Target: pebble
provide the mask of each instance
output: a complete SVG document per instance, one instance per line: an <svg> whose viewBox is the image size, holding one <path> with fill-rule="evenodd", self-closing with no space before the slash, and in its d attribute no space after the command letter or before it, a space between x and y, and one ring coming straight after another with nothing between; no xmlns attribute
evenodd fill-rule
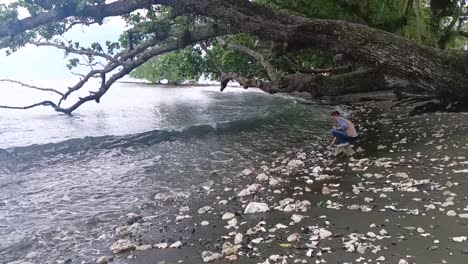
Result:
<svg viewBox="0 0 468 264"><path fill-rule="evenodd" d="M287 241L290 242L295 242L299 240L300 239L300 235L297 233L295 233L293 234L289 236L288 235Z"/></svg>
<svg viewBox="0 0 468 264"><path fill-rule="evenodd" d="M460 214L459 217L464 219L468 219L468 213L463 213L465 214Z"/></svg>
<svg viewBox="0 0 468 264"><path fill-rule="evenodd" d="M222 220L229 220L235 217L235 214L229 212L225 213L222 217Z"/></svg>
<svg viewBox="0 0 468 264"><path fill-rule="evenodd" d="M204 251L203 253L202 251L202 256L203 262L208 263L208 262L212 262L216 260L220 259L224 256L223 255L219 253L215 253L208 251Z"/></svg>
<svg viewBox="0 0 468 264"><path fill-rule="evenodd" d="M447 212L447 216L451 216L452 217L457 215L457 214L454 210L450 210Z"/></svg>
<svg viewBox="0 0 468 264"><path fill-rule="evenodd" d="M243 235L240 233L236 234L236 235L234 239L234 244L237 245L242 243L243 239Z"/></svg>
<svg viewBox="0 0 468 264"><path fill-rule="evenodd" d="M260 174L256 177L257 182L258 181L268 181L269 179L269 177L264 173L262 173Z"/></svg>
<svg viewBox="0 0 468 264"><path fill-rule="evenodd" d="M384 256L380 256L380 257L375 260L377 261L384 262L386 259Z"/></svg>
<svg viewBox="0 0 468 264"><path fill-rule="evenodd" d="M111 249L112 253L116 254L135 249L135 245L131 242L128 240L121 239L113 243L110 249Z"/></svg>
<svg viewBox="0 0 468 264"><path fill-rule="evenodd" d="M154 247L160 249L164 249L168 247L168 243L158 243L160 244L155 244Z"/></svg>
<svg viewBox="0 0 468 264"><path fill-rule="evenodd" d="M279 180L274 178L272 178L271 180L270 178L269 185L271 186L275 186L279 184Z"/></svg>
<svg viewBox="0 0 468 264"><path fill-rule="evenodd" d="M170 248L178 248L182 247L183 243L182 245L182 242L178 241L170 245Z"/></svg>
<svg viewBox="0 0 468 264"><path fill-rule="evenodd" d="M463 242L467 240L467 237L465 236L461 236L457 237L452 237L452 239L454 242L458 242L459 243Z"/></svg>
<svg viewBox="0 0 468 264"><path fill-rule="evenodd" d="M108 263L108 259L107 256L102 256L98 258L96 263L99 264L106 264Z"/></svg>
<svg viewBox="0 0 468 264"><path fill-rule="evenodd" d="M149 250L153 247L150 245L139 245L141 246L136 246L136 250L140 251L144 251Z"/></svg>
<svg viewBox="0 0 468 264"><path fill-rule="evenodd" d="M244 214L252 214L261 212L265 212L269 211L269 208L267 204L266 203L250 202L246 207L244 211Z"/></svg>
<svg viewBox="0 0 468 264"><path fill-rule="evenodd" d="M198 214L200 214L201 215L206 213L212 210L213 210L213 208L209 206L205 206L198 209Z"/></svg>
<svg viewBox="0 0 468 264"><path fill-rule="evenodd" d="M303 161L299 160L293 160L289 161L287 165L289 165L287 166L293 169L296 169L304 166L305 165Z"/></svg>

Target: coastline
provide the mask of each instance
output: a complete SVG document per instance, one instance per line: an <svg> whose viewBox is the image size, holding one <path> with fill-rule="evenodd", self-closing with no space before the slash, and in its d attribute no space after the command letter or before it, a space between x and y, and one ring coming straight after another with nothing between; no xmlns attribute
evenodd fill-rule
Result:
<svg viewBox="0 0 468 264"><path fill-rule="evenodd" d="M468 232L468 200L468 178L468 115L461 113L440 113L405 118L403 110L390 110L382 102L361 104L354 107L354 116L364 132L357 145L365 151L350 159L336 158L320 143L309 142L301 149L292 149L284 153L272 153L270 161L256 161L233 179L216 175L189 198L167 193L156 194L155 206L173 207L175 214L161 217L152 217L130 214L117 232L115 240L120 240L121 249L138 249L134 251L125 250L110 259L115 263L202 263L212 257L215 263L228 263L235 260L239 263L330 263L362 262L385 263L464 263L468 253L468 243L464 238ZM269 211L245 215L245 208L251 201L268 204ZM329 139L323 134L323 142Z"/></svg>

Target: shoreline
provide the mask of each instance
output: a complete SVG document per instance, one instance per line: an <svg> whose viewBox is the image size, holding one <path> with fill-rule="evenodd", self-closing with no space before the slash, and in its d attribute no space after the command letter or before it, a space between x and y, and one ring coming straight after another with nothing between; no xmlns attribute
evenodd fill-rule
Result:
<svg viewBox="0 0 468 264"><path fill-rule="evenodd" d="M447 125L461 118L468 121L468 115L452 113L433 114L410 118L401 118L399 111L389 112L373 103L368 103L371 107L355 106L355 115L360 126L364 128L364 134L357 146L364 148L364 153L359 153L352 159L333 158L319 143L281 153L272 153L272 161L261 161L251 168L247 168L235 179L213 179L185 201L166 193L156 194L156 206L173 207L176 213L159 219L133 215L128 215L127 224L118 229L114 250L121 249L123 254L116 254L113 263L202 263L211 259L216 263L228 263L237 259L237 263L315 263L322 260L331 263L359 262L386 263L459 263L468 256L468 242L464 241L464 235L468 234L468 219L463 218L468 212L467 190L468 160L468 141L466 135L468 122L463 122L454 130L448 133L441 132L426 119L438 121L438 125ZM270 211L245 215L245 207L252 202L265 203ZM448 146L450 139L460 144L455 151ZM417 133L421 127L426 133L426 138ZM441 141L442 147L434 146L434 141Z"/></svg>

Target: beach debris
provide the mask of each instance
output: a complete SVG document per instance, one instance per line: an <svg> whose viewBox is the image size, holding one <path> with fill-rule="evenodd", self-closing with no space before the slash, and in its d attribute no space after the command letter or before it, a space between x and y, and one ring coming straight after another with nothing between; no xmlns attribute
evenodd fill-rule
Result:
<svg viewBox="0 0 468 264"><path fill-rule="evenodd" d="M240 245L233 245L229 242L225 242L222 246L222 254L224 254L226 256L233 255L231 254L236 254L238 251L242 246Z"/></svg>
<svg viewBox="0 0 468 264"><path fill-rule="evenodd" d="M461 236L457 237L453 237L452 238L451 237L452 241L460 243L466 241L467 239L467 237L465 236Z"/></svg>
<svg viewBox="0 0 468 264"><path fill-rule="evenodd" d="M292 169L297 169L303 167L305 165L303 161L299 160L295 159L297 160L292 160L288 162L287 166Z"/></svg>
<svg viewBox="0 0 468 264"><path fill-rule="evenodd" d="M242 173L243 175L248 176L252 174L253 174L253 170L252 170L248 168L247 168L243 170Z"/></svg>
<svg viewBox="0 0 468 264"><path fill-rule="evenodd" d="M198 209L198 214L202 215L207 213L212 210L214 209L210 206L205 206Z"/></svg>
<svg viewBox="0 0 468 264"><path fill-rule="evenodd" d="M108 263L108 259L107 256L102 256L98 258L96 262L98 264L106 264Z"/></svg>
<svg viewBox="0 0 468 264"><path fill-rule="evenodd" d="M135 250L136 249L138 251L146 251L151 249L152 247L151 245L147 244L146 245L142 245L136 246Z"/></svg>
<svg viewBox="0 0 468 264"><path fill-rule="evenodd" d="M124 239L120 239L112 244L110 250L111 248L112 253L117 254L132 250L134 250L136 246L130 240Z"/></svg>
<svg viewBox="0 0 468 264"><path fill-rule="evenodd" d="M203 261L203 262L207 263L212 262L216 260L220 259L224 256L222 254L218 253L214 253L210 251L203 251L201 256Z"/></svg>
<svg viewBox="0 0 468 264"><path fill-rule="evenodd" d="M229 220L235 218L235 214L228 212L224 214L223 213L222 220Z"/></svg>
<svg viewBox="0 0 468 264"><path fill-rule="evenodd" d="M269 180L269 177L264 173L260 173L262 174L259 174L256 178L257 181L262 181L260 182L267 181Z"/></svg>
<svg viewBox="0 0 468 264"><path fill-rule="evenodd" d="M256 213L265 212L269 211L269 206L265 203L254 202L250 202L246 207L244 211L244 214L252 214Z"/></svg>
<svg viewBox="0 0 468 264"><path fill-rule="evenodd" d="M169 246L171 248L178 248L182 247L183 243L182 245L182 242L178 241L174 243Z"/></svg>
<svg viewBox="0 0 468 264"><path fill-rule="evenodd" d="M301 234L295 233L293 235L292 233L289 237L288 235L287 241L290 242L295 242L299 240L301 236L299 235Z"/></svg>
<svg viewBox="0 0 468 264"><path fill-rule="evenodd" d="M243 241L243 235L241 233L237 233L234 239L234 244L237 245L242 243Z"/></svg>
<svg viewBox="0 0 468 264"><path fill-rule="evenodd" d="M159 244L155 244L154 247L154 248L163 249L167 248L168 247L168 243L157 243Z"/></svg>

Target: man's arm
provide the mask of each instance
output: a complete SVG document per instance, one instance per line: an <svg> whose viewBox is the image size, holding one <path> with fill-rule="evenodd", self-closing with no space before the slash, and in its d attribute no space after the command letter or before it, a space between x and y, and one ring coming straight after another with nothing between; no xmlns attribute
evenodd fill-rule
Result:
<svg viewBox="0 0 468 264"><path fill-rule="evenodd" d="M338 123L338 127L336 129L344 131L348 130L347 129L347 125L344 119L342 118L340 119L339 119L337 123Z"/></svg>

